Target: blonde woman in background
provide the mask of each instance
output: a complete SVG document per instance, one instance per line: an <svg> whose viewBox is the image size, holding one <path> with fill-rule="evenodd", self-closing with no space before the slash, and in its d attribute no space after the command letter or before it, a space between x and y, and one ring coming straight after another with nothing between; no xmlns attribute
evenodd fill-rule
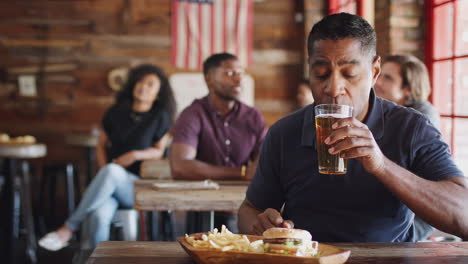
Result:
<svg viewBox="0 0 468 264"><path fill-rule="evenodd" d="M440 117L438 112L428 100L429 95L431 91L428 72L425 64L415 57L410 55L394 55L386 58L383 65L381 74L375 85L375 89L378 96L396 103L400 105L412 108L423 114L435 127L440 128ZM417 216L415 216L415 240L419 241L427 239L435 229Z"/></svg>

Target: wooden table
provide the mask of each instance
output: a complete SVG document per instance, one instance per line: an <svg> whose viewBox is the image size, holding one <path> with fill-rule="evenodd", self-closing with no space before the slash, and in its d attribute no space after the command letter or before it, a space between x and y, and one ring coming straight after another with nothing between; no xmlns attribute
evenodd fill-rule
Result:
<svg viewBox="0 0 468 264"><path fill-rule="evenodd" d="M214 211L237 211L245 197L248 182L244 181L223 181L217 182L221 185L219 190L157 190L152 187L154 183L169 182L174 182L174 180L137 180L135 183L134 195L135 193L135 203L134 208L140 211L140 236L142 240L146 240L146 233L143 212L146 211L211 211L210 228L212 231L214 224ZM178 182L188 182L186 181L175 181Z"/></svg>
<svg viewBox="0 0 468 264"><path fill-rule="evenodd" d="M351 256L346 263L349 264L450 264L464 264L468 263L468 242L447 242L431 243L338 243L332 245L342 248L351 250ZM88 264L127 263L154 263L183 264L194 263L177 242L155 242L133 241L124 242L109 241L100 243L87 261Z"/></svg>
<svg viewBox="0 0 468 264"><path fill-rule="evenodd" d="M48 151L44 144L0 144L0 158L5 159L5 185L2 198L5 208L1 213L5 223L7 232L6 237L2 238L6 243L5 249L8 263L15 263L14 259L15 251L19 248L18 243L20 232L20 218L21 214L24 216L23 221L26 231L26 255L32 264L37 262L36 251L36 241L32 205L30 177L29 164L26 160L44 157Z"/></svg>

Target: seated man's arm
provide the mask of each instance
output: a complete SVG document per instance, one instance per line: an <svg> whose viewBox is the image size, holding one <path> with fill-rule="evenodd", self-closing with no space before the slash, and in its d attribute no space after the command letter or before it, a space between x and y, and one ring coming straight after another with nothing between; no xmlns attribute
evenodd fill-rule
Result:
<svg viewBox="0 0 468 264"><path fill-rule="evenodd" d="M172 177L176 179L198 180L211 179L238 180L242 179L241 174L241 168L219 166L215 166L195 159L197 153L195 148L187 144L179 143L174 143L171 145L170 156L170 161Z"/></svg>
<svg viewBox="0 0 468 264"><path fill-rule="evenodd" d="M329 152L333 154L340 153L341 157L358 159L367 171L372 174L414 212L429 224L445 232L457 235L468 240L468 185L467 180L455 166L447 147L440 139L440 132L431 126L423 126L424 122L415 123L416 134L412 147L418 150L414 152L417 157L414 161L413 168L417 173L412 172L400 166L384 156L368 127L353 117L339 120L334 126L334 131L324 142L330 145ZM419 177L417 174L427 177L425 178Z"/></svg>
<svg viewBox="0 0 468 264"><path fill-rule="evenodd" d="M424 179L399 166L388 159L385 171L376 176L418 216L431 225L445 232L456 235L468 241L468 183L466 178L460 177L454 177L439 181L432 181Z"/></svg>
<svg viewBox="0 0 468 264"><path fill-rule="evenodd" d="M240 208L238 214L238 225L240 233L245 234L249 234L262 235L263 231L269 228L278 227L293 228L294 226L293 222L289 220L284 220L279 212L275 209L269 208L263 211L255 207L252 203L245 199Z"/></svg>

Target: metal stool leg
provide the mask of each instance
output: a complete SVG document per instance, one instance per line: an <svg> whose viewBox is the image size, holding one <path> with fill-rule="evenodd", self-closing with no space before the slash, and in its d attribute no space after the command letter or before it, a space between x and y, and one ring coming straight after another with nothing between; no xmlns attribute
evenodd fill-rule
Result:
<svg viewBox="0 0 468 264"><path fill-rule="evenodd" d="M47 184L48 180L47 175L47 167L45 167L42 172L42 176L40 182L40 198L39 198L41 202L39 214L38 223L39 233L41 236L45 234L47 229L46 226L46 200Z"/></svg>
<svg viewBox="0 0 468 264"><path fill-rule="evenodd" d="M210 225L210 230L208 231L213 231L214 229L214 223L215 213L214 211L210 211L210 223L209 221Z"/></svg>
<svg viewBox="0 0 468 264"><path fill-rule="evenodd" d="M164 239L164 241L175 241L175 232L174 234L175 224L174 218L172 212L173 211L164 211L166 212L161 212L163 225Z"/></svg>
<svg viewBox="0 0 468 264"><path fill-rule="evenodd" d="M15 241L17 241L19 236L19 197L17 193L16 180L16 164L15 160L11 159L6 159L5 162L7 174L5 180L5 188L4 193L6 201L5 203L6 207L6 211L5 216L7 228L6 229L7 242L5 246L5 254L8 263L14 263L15 249Z"/></svg>
<svg viewBox="0 0 468 264"><path fill-rule="evenodd" d="M67 198L68 216L72 215L75 208L75 204L74 181L74 169L72 164L68 163L66 166L66 182L67 194Z"/></svg>
<svg viewBox="0 0 468 264"><path fill-rule="evenodd" d="M77 167L72 164L73 168L74 179L75 193L75 205L76 207L76 202L79 202L81 199L81 188L79 171Z"/></svg>
<svg viewBox="0 0 468 264"><path fill-rule="evenodd" d="M95 169L94 168L95 153L94 148L88 147L87 150L87 180L86 185L89 185L94 175L93 174Z"/></svg>
<svg viewBox="0 0 468 264"><path fill-rule="evenodd" d="M26 253L32 264L37 263L36 250L36 241L34 225L32 209L32 204L30 184L30 177L29 166L27 162L23 161L21 165L22 173L22 192L21 190L23 204L22 208L23 210L24 222L27 232L27 242Z"/></svg>
<svg viewBox="0 0 468 264"><path fill-rule="evenodd" d="M57 174L58 173L56 169L54 168L51 170L52 174L48 176L50 181L48 193L47 193L49 201L49 217L51 217L51 219L55 219L55 208L56 208L53 194L55 194L56 190L56 182L58 177Z"/></svg>

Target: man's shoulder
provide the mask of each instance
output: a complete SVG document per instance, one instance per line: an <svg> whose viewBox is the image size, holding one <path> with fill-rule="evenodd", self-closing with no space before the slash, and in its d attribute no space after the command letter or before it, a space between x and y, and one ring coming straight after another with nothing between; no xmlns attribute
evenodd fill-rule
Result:
<svg viewBox="0 0 468 264"><path fill-rule="evenodd" d="M182 111L180 115L182 116L187 115L197 115L197 116L201 113L202 113L206 103L206 97L202 97L204 98L194 99L191 104L184 109Z"/></svg>
<svg viewBox="0 0 468 264"><path fill-rule="evenodd" d="M385 120L394 122L399 121L412 121L422 119L424 119L424 116L418 111L412 108L411 108L404 106L397 105L396 103L380 98L377 99L379 100L383 110Z"/></svg>
<svg viewBox="0 0 468 264"><path fill-rule="evenodd" d="M418 102L411 106L410 107L425 115L430 118L431 117L440 115L436 109L430 102L426 101L422 102Z"/></svg>
<svg viewBox="0 0 468 264"><path fill-rule="evenodd" d="M435 135L436 134L440 133L426 117L420 112L412 108L407 107L398 105L392 102L382 99L381 101L383 110L385 129L387 133L393 134L395 133L403 137L409 136L409 135L417 133L419 134L423 131L430 131L434 130Z"/></svg>

